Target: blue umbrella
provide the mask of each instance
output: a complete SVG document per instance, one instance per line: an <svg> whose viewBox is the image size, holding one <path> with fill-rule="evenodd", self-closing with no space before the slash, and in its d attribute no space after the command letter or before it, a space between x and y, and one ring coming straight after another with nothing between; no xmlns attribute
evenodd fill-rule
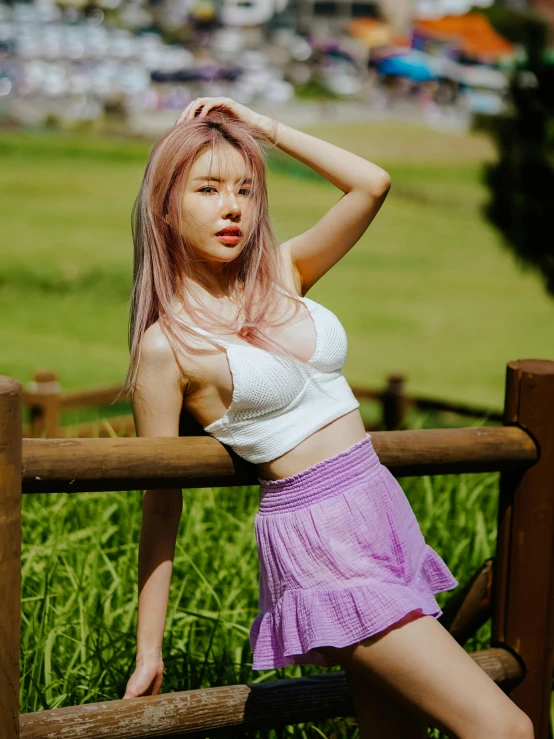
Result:
<svg viewBox="0 0 554 739"><path fill-rule="evenodd" d="M377 67L379 73L385 75L393 75L406 78L416 82L425 82L435 80L437 76L429 64L424 58L411 54L404 54L386 58L379 61Z"/></svg>

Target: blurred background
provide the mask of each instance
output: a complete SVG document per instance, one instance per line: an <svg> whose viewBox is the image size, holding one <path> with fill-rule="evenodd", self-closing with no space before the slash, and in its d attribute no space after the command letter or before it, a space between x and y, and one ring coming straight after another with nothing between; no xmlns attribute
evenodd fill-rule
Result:
<svg viewBox="0 0 554 739"><path fill-rule="evenodd" d="M374 0L38 0L0 4L0 372L23 382L25 434L41 436L109 436L134 433L128 402L115 400L127 369L127 319L132 272L131 210L153 140L174 123L180 111L197 96L229 96L259 112L340 145L387 168L394 183L384 207L359 243L309 293L336 313L348 331L349 351L345 374L359 395L367 428L411 428L501 423L506 362L522 358L554 359L554 0ZM141 494L25 496L21 711L121 697L134 659L136 550L140 527ZM257 568L252 526L258 492L238 489L185 491L186 510L178 540L166 642L167 691L253 680L247 630L257 611ZM403 483L426 537L463 583L495 551L497 474L410 478ZM338 190L307 168L274 149L267 162L271 215L281 241L309 228L339 199ZM338 721L259 735L268 737L357 736L354 721ZM467 648L488 647L487 623ZM307 673L309 668L286 668L287 677ZM272 679L280 670L253 675L256 680Z"/></svg>
<svg viewBox="0 0 554 739"><path fill-rule="evenodd" d="M474 113L495 114L505 110L507 79L514 67L525 62L524 35L516 31L517 11L527 11L552 23L551 3L546 0L506 1L497 7L489 0L482 0L475 9L465 0L40 0L0 4L0 99L3 118L24 124L90 121L116 111L127 117L126 132L158 133L173 121L174 115L196 96L228 95L242 103L282 111L306 123L335 113L345 120L370 120L394 117L440 121L442 127L458 131L466 129ZM335 100L351 100L351 106L307 106L305 100Z"/></svg>

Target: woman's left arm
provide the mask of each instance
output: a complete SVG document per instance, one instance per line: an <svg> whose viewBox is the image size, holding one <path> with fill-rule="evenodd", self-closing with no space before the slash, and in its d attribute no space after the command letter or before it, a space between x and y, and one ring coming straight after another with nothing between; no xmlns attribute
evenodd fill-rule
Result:
<svg viewBox="0 0 554 739"><path fill-rule="evenodd" d="M288 252L301 280L303 294L351 249L367 229L382 205L390 189L391 179L386 171L365 159L335 145L280 123L276 123L277 147L315 170L343 192L343 197L310 229L288 240L283 246ZM275 129L275 121L267 124Z"/></svg>
<svg viewBox="0 0 554 739"><path fill-rule="evenodd" d="M299 275L303 295L323 275L347 253L361 237L378 212L385 199L391 184L390 177L386 171L365 159L337 146L259 114L229 98L198 98L188 105L177 120L177 124L195 117L204 118L211 108L224 108L259 130L270 140L274 140L279 148L319 173L344 193L343 197L309 230L290 239L282 245Z"/></svg>

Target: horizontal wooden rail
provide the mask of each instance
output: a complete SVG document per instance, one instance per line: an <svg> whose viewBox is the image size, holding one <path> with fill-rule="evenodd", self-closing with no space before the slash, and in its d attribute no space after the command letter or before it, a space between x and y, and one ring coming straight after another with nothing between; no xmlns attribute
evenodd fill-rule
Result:
<svg viewBox="0 0 554 739"><path fill-rule="evenodd" d="M110 405L118 399L118 402L128 402L128 398L122 394L122 390L121 385L114 385L93 390L75 391L67 391L62 393L60 397L60 402L62 410L92 406Z"/></svg>
<svg viewBox="0 0 554 739"><path fill-rule="evenodd" d="M110 405L115 402L128 402L128 398L121 394L121 385L116 385L81 391L72 391L56 392L55 380L48 383L41 383L47 387L39 390L26 390L22 391L21 397L23 405L34 405L41 402L45 395L50 394L46 391L51 388L54 394L58 395L60 408L63 410L93 406Z"/></svg>
<svg viewBox="0 0 554 739"><path fill-rule="evenodd" d="M411 407L420 410L430 410L446 412L468 417L473 417L477 418L486 417L490 420L501 423L503 418L502 411L467 403L438 399L426 396L405 394L402 386L402 399L406 408ZM382 390L352 385L352 391L357 398L362 399L382 401L387 389ZM392 378L397 377L394 375L389 375L389 385ZM405 379L403 375L398 377Z"/></svg>
<svg viewBox="0 0 554 739"><path fill-rule="evenodd" d="M443 401L422 396L416 397L407 397L407 405L417 408L419 410L429 410L446 412L468 417L474 417L476 418L485 417L492 421L501 423L503 419L503 412L474 405L459 403L452 401Z"/></svg>
<svg viewBox="0 0 554 739"><path fill-rule="evenodd" d="M257 484L255 469L212 437L182 437L87 439L23 439L23 493L96 491L153 488L229 486ZM382 463L398 476L505 470L517 466L534 464L538 458L537 448L531 436L518 427L481 427L474 428L376 432L371 433L373 445Z"/></svg>
<svg viewBox="0 0 554 739"><path fill-rule="evenodd" d="M228 733L232 729L252 730L336 717L353 716L354 710L348 691L344 672L333 672L325 674L258 684L227 686L187 691L40 711L20 716L20 739L105 739L168 738L177 736L202 737ZM523 678L523 672L519 660L508 651L501 648L491 648L470 655L496 683L515 684Z"/></svg>

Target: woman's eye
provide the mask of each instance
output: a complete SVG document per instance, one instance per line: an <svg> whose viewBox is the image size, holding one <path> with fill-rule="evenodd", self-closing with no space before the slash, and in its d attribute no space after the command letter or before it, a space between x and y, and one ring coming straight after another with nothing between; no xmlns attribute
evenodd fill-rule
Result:
<svg viewBox="0 0 554 739"><path fill-rule="evenodd" d="M204 186L198 191L202 193L208 193L208 195L210 191L216 192L215 188L211 186ZM251 190L248 188L241 188L241 189L238 194L243 194L247 196L251 196Z"/></svg>

